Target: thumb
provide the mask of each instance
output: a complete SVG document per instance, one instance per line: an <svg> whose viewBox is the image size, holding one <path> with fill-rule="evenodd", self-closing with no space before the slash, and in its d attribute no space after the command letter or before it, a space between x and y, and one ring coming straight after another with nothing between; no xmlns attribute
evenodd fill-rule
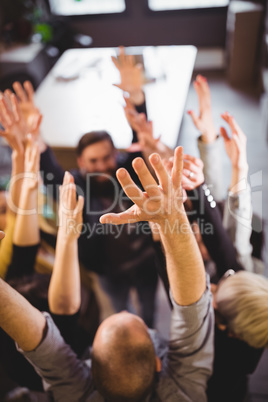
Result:
<svg viewBox="0 0 268 402"><path fill-rule="evenodd" d="M224 127L220 127L220 133L224 140L224 142L227 142L229 139L230 141L230 139L225 128Z"/></svg>
<svg viewBox="0 0 268 402"><path fill-rule="evenodd" d="M199 129L200 125L200 119L198 118L193 110L189 110L187 113L191 116L193 122L197 129Z"/></svg>

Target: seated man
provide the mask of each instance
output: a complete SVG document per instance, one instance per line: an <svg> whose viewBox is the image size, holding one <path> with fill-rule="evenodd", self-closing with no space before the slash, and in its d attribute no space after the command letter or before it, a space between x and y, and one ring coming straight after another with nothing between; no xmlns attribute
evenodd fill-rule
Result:
<svg viewBox="0 0 268 402"><path fill-rule="evenodd" d="M17 343L20 349L46 382L47 390L56 401L127 401L158 400L167 402L178 401L206 401L206 384L211 372L213 357L213 312L209 287L206 283L206 276L201 256L184 209L181 185L183 158L182 147L175 149L174 166L170 177L164 167L158 154L151 155L150 160L153 169L159 180L158 187L141 157L133 160L133 166L146 192L145 194L136 186L125 169L118 169L117 176L125 192L135 203L131 208L119 214L109 214L101 217L101 223L122 224L126 222L150 221L159 228L165 253L173 307L170 341L165 343L160 341L156 333L149 330L141 319L127 312L116 313L102 322L95 336L92 352L92 361L86 364L78 359L69 346L65 344L50 316L39 312L4 282L0 280L0 325Z"/></svg>

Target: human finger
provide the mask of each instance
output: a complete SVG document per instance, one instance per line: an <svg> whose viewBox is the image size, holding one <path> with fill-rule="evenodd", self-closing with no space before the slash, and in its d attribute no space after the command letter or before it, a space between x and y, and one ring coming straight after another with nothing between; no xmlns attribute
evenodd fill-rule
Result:
<svg viewBox="0 0 268 402"><path fill-rule="evenodd" d="M84 198L81 194L80 196L79 194L76 206L74 212L75 215L81 214L82 216L82 213L84 205Z"/></svg>
<svg viewBox="0 0 268 402"><path fill-rule="evenodd" d="M6 120L6 116L4 112L4 108L5 108L3 101L3 98L1 98L0 101L0 121L5 130L9 127L8 121Z"/></svg>
<svg viewBox="0 0 268 402"><path fill-rule="evenodd" d="M139 222L142 218L138 215L135 212L135 206L132 206L127 210L123 212L117 214L113 213L105 214L100 217L100 222L103 224L109 224L118 225L122 224Z"/></svg>
<svg viewBox="0 0 268 402"><path fill-rule="evenodd" d="M194 172L198 172L202 166L197 165L196 163L190 160L184 159L183 160L183 167Z"/></svg>
<svg viewBox="0 0 268 402"><path fill-rule="evenodd" d="M39 128L41 124L43 118L43 114L42 116L39 112L38 115L36 115L33 123L32 126L31 130L34 132L36 132Z"/></svg>
<svg viewBox="0 0 268 402"><path fill-rule="evenodd" d="M21 117L21 113L17 98L15 94L12 94L10 100L11 98L11 101L13 113L14 118L16 122L20 122L19 121Z"/></svg>
<svg viewBox="0 0 268 402"><path fill-rule="evenodd" d="M200 84L200 88L205 96L210 96L210 91L208 83L206 77L202 76L203 75L198 74L196 79L199 83Z"/></svg>
<svg viewBox="0 0 268 402"><path fill-rule="evenodd" d="M171 173L173 165L173 161L165 159L163 159L163 163L165 168L167 171L170 176L171 174Z"/></svg>
<svg viewBox="0 0 268 402"><path fill-rule="evenodd" d="M141 207L143 203L144 197L143 193L133 181L130 176L126 169L122 168L121 168L117 170L116 175L120 183L122 188L125 193L134 203L140 207Z"/></svg>
<svg viewBox="0 0 268 402"><path fill-rule="evenodd" d="M186 154L184 154L184 160L186 160L190 161L196 165L196 166L203 167L204 165L203 161L201 159L196 157L192 155Z"/></svg>
<svg viewBox="0 0 268 402"><path fill-rule="evenodd" d="M33 103L34 93L34 89L30 81L29 82L28 80L23 83L23 86L27 95L28 99L31 103Z"/></svg>
<svg viewBox="0 0 268 402"><path fill-rule="evenodd" d="M9 89L8 89L4 91L4 96L6 101L7 107L8 105L9 110L12 110L12 105L11 98L12 94L15 94Z"/></svg>
<svg viewBox="0 0 268 402"><path fill-rule="evenodd" d="M2 231L0 231L0 240L1 240L5 237L5 233Z"/></svg>
<svg viewBox="0 0 268 402"><path fill-rule="evenodd" d="M153 197L157 195L159 195L159 189L157 184L152 176L143 159L139 157L134 159L133 164L132 164L135 171L138 176L143 187L149 197Z"/></svg>
<svg viewBox="0 0 268 402"><path fill-rule="evenodd" d="M21 84L17 81L13 83L13 87L16 94L21 102L27 102L27 97L25 92Z"/></svg>
<svg viewBox="0 0 268 402"><path fill-rule="evenodd" d="M1 118L1 122L2 122L4 127L6 128L11 126L12 124L12 120L11 115L8 110L6 102L4 97L3 96L0 100Z"/></svg>
<svg viewBox="0 0 268 402"><path fill-rule="evenodd" d="M233 141L235 142L236 146L240 153L242 150L242 144L240 139L237 133L233 133L232 136Z"/></svg>
<svg viewBox="0 0 268 402"><path fill-rule="evenodd" d="M183 168L183 147L180 146L176 148L174 154L174 159L172 173L171 175L172 179L173 186L177 189L179 189L181 185L182 172Z"/></svg>
<svg viewBox="0 0 268 402"><path fill-rule="evenodd" d="M238 124L233 116L231 116L231 123L232 131L237 133L239 137L240 140L245 141L246 141L246 136L241 128Z"/></svg>
<svg viewBox="0 0 268 402"><path fill-rule="evenodd" d="M119 62L119 65L124 66L126 63L125 50L123 46L119 46L119 53L117 57Z"/></svg>
<svg viewBox="0 0 268 402"><path fill-rule="evenodd" d="M193 83L194 88L197 94L199 103L199 107L201 106L202 102L203 92L200 84L196 79Z"/></svg>
<svg viewBox="0 0 268 402"><path fill-rule="evenodd" d="M170 177L166 169L165 168L163 163L160 157L157 153L153 153L155 154L150 155L149 159L158 179L159 183L163 190L163 192L167 194L169 190L170 181Z"/></svg>
<svg viewBox="0 0 268 402"><path fill-rule="evenodd" d="M197 116L193 110L190 110L187 112L191 117L195 126L199 129L200 124L200 120L198 116Z"/></svg>
<svg viewBox="0 0 268 402"><path fill-rule="evenodd" d="M220 127L220 133L224 140L226 142L230 141L230 139L225 128L224 127Z"/></svg>
<svg viewBox="0 0 268 402"><path fill-rule="evenodd" d="M193 187L195 187L193 182L187 177L187 174L184 174L184 171L182 175L182 180L181 182L182 188L186 190L191 190L195 188Z"/></svg>

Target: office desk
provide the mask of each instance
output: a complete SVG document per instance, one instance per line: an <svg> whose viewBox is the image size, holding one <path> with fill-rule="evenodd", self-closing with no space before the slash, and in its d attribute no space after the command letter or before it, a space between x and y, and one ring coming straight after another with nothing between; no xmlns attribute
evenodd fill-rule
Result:
<svg viewBox="0 0 268 402"><path fill-rule="evenodd" d="M124 102L121 90L111 84L120 82L120 75L111 60L111 56L117 53L117 48L94 48L90 49L71 49L66 51L58 61L39 87L36 93L36 103L43 114L42 131L45 141L53 147L75 147L82 134L94 130L106 130L111 134L116 147L125 148L130 145L132 136L131 130L126 120L122 106ZM147 78L150 82L144 86L149 120L153 120L155 137L161 134L162 141L171 147L175 147L177 140L197 51L194 46L161 46L157 47L130 47L125 49L127 53L142 55ZM67 75L63 80L62 75Z"/></svg>

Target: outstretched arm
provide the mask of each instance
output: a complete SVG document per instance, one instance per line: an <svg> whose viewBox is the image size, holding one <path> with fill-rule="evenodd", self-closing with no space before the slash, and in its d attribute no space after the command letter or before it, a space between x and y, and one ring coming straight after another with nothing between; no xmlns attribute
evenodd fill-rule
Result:
<svg viewBox="0 0 268 402"><path fill-rule="evenodd" d="M243 268L249 271L254 271L254 262L251 255L252 251L252 247L250 240L252 229L252 215L251 192L249 184L247 180L248 171L247 154L246 144L247 140L245 135L232 116L226 112L222 115L223 119L227 122L231 130L231 137L229 137L225 129L221 127L221 134L223 137L227 154L229 156L232 166L232 173L228 196L225 204L223 222L226 229L236 248L238 259Z"/></svg>
<svg viewBox="0 0 268 402"><path fill-rule="evenodd" d="M82 215L84 199L81 195L76 202L76 188L72 175L67 171L64 177L63 184L60 189L60 196L59 215L60 225L58 231L56 249L55 262L49 287L48 298L50 311L55 314L62 315L70 315L74 314L79 310L81 302L81 287L80 272L78 256L78 245L77 241L79 237L82 224Z"/></svg>
<svg viewBox="0 0 268 402"><path fill-rule="evenodd" d="M0 326L12 339L18 343L22 350L27 351L32 351L39 345L45 335L46 325L46 321L42 313L35 308L22 296L5 282L0 278Z"/></svg>
<svg viewBox="0 0 268 402"><path fill-rule="evenodd" d="M113 84L124 91L128 92L131 102L135 105L140 105L144 103L145 99L143 90L144 78L144 73L141 64L135 64L134 55L125 55L125 50L122 45L119 49L119 53L117 57L112 56L112 60L115 66L119 70L121 80L120 84Z"/></svg>
<svg viewBox="0 0 268 402"><path fill-rule="evenodd" d="M201 158L204 164L204 170L205 180L211 190L213 195L217 201L221 201L224 197L224 190L222 187L223 180L222 173L222 140L218 135L213 121L211 99L210 89L206 78L198 74L193 85L198 97L199 109L199 115L197 116L193 110L188 111L188 113L192 118L194 124L201 134L198 138L198 146Z"/></svg>
<svg viewBox="0 0 268 402"><path fill-rule="evenodd" d="M16 246L30 246L38 244L40 241L40 237L38 220L37 201L38 184L39 164L39 149L37 143L33 143L33 139L31 135L28 134L25 154L24 173L23 178L18 178L22 183L20 199L18 212L15 227L13 241Z"/></svg>
<svg viewBox="0 0 268 402"><path fill-rule="evenodd" d="M34 90L32 85L30 81L24 81L23 86L18 82L14 82L13 87L18 99L21 112L26 123L28 128L28 132L32 133L35 140L39 143L40 152L44 152L47 146L44 142L41 135L40 129L40 125L42 120L42 116L39 110L34 103Z"/></svg>
<svg viewBox="0 0 268 402"><path fill-rule="evenodd" d="M173 168L170 177L167 172L161 159L157 153L150 156L150 162L159 182L159 187L141 158L136 158L133 162L133 166L145 190L144 193L136 186L125 169L118 169L117 176L123 189L127 195L135 203L132 207L126 211L119 214L111 214L103 215L100 219L101 223L123 224L128 222L149 221L156 223L159 227L160 233L166 256L167 268L171 289L175 302L181 305L191 305L200 299L206 288L205 272L203 262L196 242L183 206L183 198L181 184L183 165L183 150L179 146L175 151Z"/></svg>
<svg viewBox="0 0 268 402"><path fill-rule="evenodd" d="M192 118L194 124L201 134L201 140L206 143L211 143L215 141L217 137L217 132L213 121L211 103L211 99L210 90L206 78L198 74L194 83L194 88L198 96L199 108L199 116L197 116L193 110L189 110L188 113Z"/></svg>
<svg viewBox="0 0 268 402"><path fill-rule="evenodd" d="M225 148L227 154L231 162L232 166L232 174L231 183L229 189L231 192L236 193L246 188L248 170L247 153L246 148L247 140L246 136L241 129L233 117L227 112L221 115L223 119L227 122L231 130L231 137L229 137L225 128L221 127L220 131L222 136L224 140Z"/></svg>

